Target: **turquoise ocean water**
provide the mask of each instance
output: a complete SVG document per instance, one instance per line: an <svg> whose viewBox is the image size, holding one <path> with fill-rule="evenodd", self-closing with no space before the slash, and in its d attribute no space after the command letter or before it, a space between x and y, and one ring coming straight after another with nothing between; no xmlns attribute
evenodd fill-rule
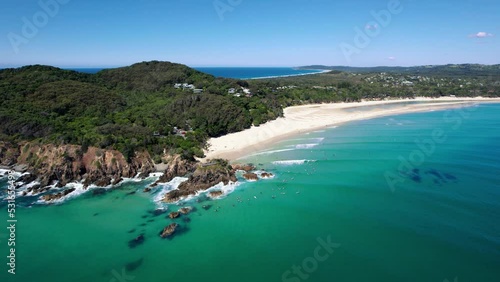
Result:
<svg viewBox="0 0 500 282"><path fill-rule="evenodd" d="M484 104L466 109L408 114L354 122L298 136L243 159L275 174L275 178L256 182L243 182L226 198L215 201L202 198L189 204L195 207L195 211L176 220L181 226L180 233L172 239L160 239L157 233L172 221L165 214L155 215L154 195L142 194L142 189L153 180L125 184L104 194L94 195L92 191L58 205L48 206L30 203L32 199L19 199L17 211L16 248L16 276L7 273L6 205L2 204L0 221L0 255L2 259L0 281L74 282L163 281L294 281L437 281L500 281L500 136L499 104ZM133 248L127 243L140 234L144 234L145 242ZM2 194L6 186L4 178L2 182Z"/></svg>

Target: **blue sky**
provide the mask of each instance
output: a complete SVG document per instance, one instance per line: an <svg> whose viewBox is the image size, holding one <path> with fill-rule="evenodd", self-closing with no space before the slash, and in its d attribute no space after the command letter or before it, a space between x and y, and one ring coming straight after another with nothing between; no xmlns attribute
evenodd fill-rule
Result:
<svg viewBox="0 0 500 282"><path fill-rule="evenodd" d="M62 67L99 67L122 66L146 60L170 61L195 66L294 66L314 64L359 66L398 65L404 66L433 64L466 63L500 64L500 0L400 0L397 6L397 0L135 0L2 0L0 6L0 67L10 67L31 64L44 64ZM373 12L391 16L380 19L374 16Z"/></svg>

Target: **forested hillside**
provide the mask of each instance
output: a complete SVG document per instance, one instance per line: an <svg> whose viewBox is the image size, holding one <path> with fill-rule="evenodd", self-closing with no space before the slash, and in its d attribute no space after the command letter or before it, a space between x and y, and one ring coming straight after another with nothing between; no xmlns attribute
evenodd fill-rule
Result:
<svg viewBox="0 0 500 282"><path fill-rule="evenodd" d="M235 97L227 94L229 88L240 87L241 81L213 77L182 65L165 62L145 62L122 68L105 70L95 74L87 74L39 65L0 71L0 92L2 96L0 103L0 140L13 142L38 140L43 143L70 144L118 149L130 158L136 149L147 149L155 156L162 155L165 148L188 158L203 155L202 149L208 137L215 137L249 128L253 122L261 122L278 117L281 113L281 108L265 99L254 97ZM193 84L194 88L203 89L202 93L194 94L191 89L175 88L176 83ZM254 115L254 109L260 116Z"/></svg>

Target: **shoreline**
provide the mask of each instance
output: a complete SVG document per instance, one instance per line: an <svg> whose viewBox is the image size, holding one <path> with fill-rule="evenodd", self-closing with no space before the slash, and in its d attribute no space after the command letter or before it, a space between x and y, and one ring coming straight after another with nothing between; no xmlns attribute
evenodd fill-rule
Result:
<svg viewBox="0 0 500 282"><path fill-rule="evenodd" d="M266 77L243 78L243 80L261 80L268 79L283 78L300 76L313 75L325 73L330 72L330 70L315 70L311 69L310 71L317 71L313 73L289 74L291 75L268 76Z"/></svg>
<svg viewBox="0 0 500 282"><path fill-rule="evenodd" d="M254 153L268 148L281 141L286 140L298 135L313 131L343 124L348 122L401 114L457 108L479 103L500 103L500 98L466 98L446 97L436 98L418 97L414 99L385 100L344 103L313 104L289 107L284 109L284 116L256 127L254 126L241 132L233 133L217 138L213 138L208 141L209 149L205 151L205 157L201 161L217 158L224 158L232 162ZM390 105L393 108L382 108Z"/></svg>

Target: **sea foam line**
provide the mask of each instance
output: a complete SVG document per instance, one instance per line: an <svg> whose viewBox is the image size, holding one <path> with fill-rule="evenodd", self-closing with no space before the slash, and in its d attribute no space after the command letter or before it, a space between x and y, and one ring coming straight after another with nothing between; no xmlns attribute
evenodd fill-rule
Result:
<svg viewBox="0 0 500 282"><path fill-rule="evenodd" d="M295 148L298 149L309 149L317 146L320 145L316 143L312 143L310 144L301 144L295 145Z"/></svg>
<svg viewBox="0 0 500 282"><path fill-rule="evenodd" d="M278 150L267 151L256 153L249 156L253 156L264 155L272 154L276 153L289 151L293 151L295 149L280 149Z"/></svg>
<svg viewBox="0 0 500 282"><path fill-rule="evenodd" d="M283 165L287 166L292 165L301 165L305 163L311 162L315 162L315 160L307 160L303 159L305 160L290 160L276 161L272 162L273 164L278 165Z"/></svg>
<svg viewBox="0 0 500 282"><path fill-rule="evenodd" d="M329 70L310 70L315 72L304 73L298 74L282 75L272 76L261 77L247 78L243 78L241 79L253 80L264 79L279 78L292 77L297 76L301 76L317 74L326 73L331 71Z"/></svg>

